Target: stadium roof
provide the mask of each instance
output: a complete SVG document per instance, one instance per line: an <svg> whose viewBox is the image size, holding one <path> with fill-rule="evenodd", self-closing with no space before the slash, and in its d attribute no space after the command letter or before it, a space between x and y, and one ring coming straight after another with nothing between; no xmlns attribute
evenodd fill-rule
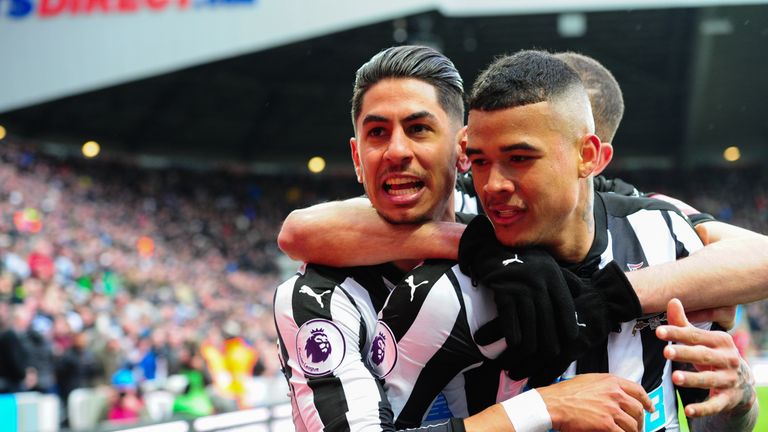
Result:
<svg viewBox="0 0 768 432"><path fill-rule="evenodd" d="M717 161L725 145L740 145L747 161L768 160L768 129L763 118L763 97L768 94L768 54L768 5L741 6L490 16L447 16L435 9L177 71L0 114L0 123L15 135L76 148L86 140L95 139L109 152L160 155L172 159L234 160L263 169L302 168L310 156L323 155L333 167L350 171L348 138L352 132L348 103L355 69L379 49L399 43L426 43L438 47L455 62L469 87L475 76L496 54L534 47L556 51L571 50L594 56L612 70L625 91L627 113L614 143L620 147L618 161L626 167L684 165Z"/></svg>

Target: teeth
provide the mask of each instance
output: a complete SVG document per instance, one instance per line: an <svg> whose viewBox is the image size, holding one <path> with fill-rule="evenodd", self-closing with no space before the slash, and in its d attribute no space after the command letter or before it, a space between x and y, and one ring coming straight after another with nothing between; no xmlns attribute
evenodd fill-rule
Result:
<svg viewBox="0 0 768 432"><path fill-rule="evenodd" d="M518 213L517 211L513 210L500 210L502 211L497 211L498 214L503 217L507 217L512 216Z"/></svg>
<svg viewBox="0 0 768 432"><path fill-rule="evenodd" d="M387 192L391 195L404 195L417 193L419 189L417 188L409 188L407 189L394 190L390 190Z"/></svg>
<svg viewBox="0 0 768 432"><path fill-rule="evenodd" d="M393 179L388 179L386 182L387 185L397 185L402 184L415 182L416 181L412 179L400 178L391 178Z"/></svg>

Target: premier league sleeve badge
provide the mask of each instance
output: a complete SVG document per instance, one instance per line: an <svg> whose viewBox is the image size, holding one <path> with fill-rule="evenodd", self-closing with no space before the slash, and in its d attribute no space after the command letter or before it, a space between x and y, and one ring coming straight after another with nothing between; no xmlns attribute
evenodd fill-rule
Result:
<svg viewBox="0 0 768 432"><path fill-rule="evenodd" d="M346 342L339 327L331 321L323 319L313 319L303 324L298 330L296 342L296 350L299 364L302 370L309 376L323 376L332 372L342 364L346 351Z"/></svg>
<svg viewBox="0 0 768 432"><path fill-rule="evenodd" d="M379 321L376 327L375 335L372 341L368 359L369 364L377 377L382 378L386 377L394 368L396 364L398 355L397 346L394 336L390 328L384 323Z"/></svg>

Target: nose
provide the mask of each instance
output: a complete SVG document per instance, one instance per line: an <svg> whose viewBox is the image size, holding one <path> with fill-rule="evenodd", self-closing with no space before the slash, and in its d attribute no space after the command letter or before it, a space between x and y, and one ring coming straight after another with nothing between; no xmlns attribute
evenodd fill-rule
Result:
<svg viewBox="0 0 768 432"><path fill-rule="evenodd" d="M410 161L413 157L413 153L412 142L402 129L398 128L393 132L385 154L386 159L394 163L399 164Z"/></svg>
<svg viewBox="0 0 768 432"><path fill-rule="evenodd" d="M513 181L508 176L504 169L497 164L492 164L489 169L488 180L483 188L486 193L504 193L502 192L510 193L514 192L515 188Z"/></svg>

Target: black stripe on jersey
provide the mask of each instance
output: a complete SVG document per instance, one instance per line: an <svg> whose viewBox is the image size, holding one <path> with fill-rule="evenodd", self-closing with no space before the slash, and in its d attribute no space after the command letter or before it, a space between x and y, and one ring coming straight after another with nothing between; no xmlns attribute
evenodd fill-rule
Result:
<svg viewBox="0 0 768 432"><path fill-rule="evenodd" d="M648 266L645 254L634 230L628 219L624 218L610 218L608 222L608 227L614 240L613 243L613 259L625 272L633 269L628 266L631 264L642 264L642 268Z"/></svg>
<svg viewBox="0 0 768 432"><path fill-rule="evenodd" d="M688 256L689 254L684 244L678 239L676 234L674 230L670 214L667 212L662 212L662 216L669 230L671 236L675 243L676 247L676 255L677 259L683 258Z"/></svg>
<svg viewBox="0 0 768 432"><path fill-rule="evenodd" d="M414 291L414 297L412 302L409 296L404 295L390 296L387 308L382 311L382 320L385 321L392 331L396 341L398 341L403 337L417 317L426 298L433 285L442 277L446 274L453 273L449 270L456 264L454 261L442 260L429 260L419 267L415 273L418 280L412 281L417 285L425 280L430 283L421 286ZM404 281L400 281L396 289L399 290L410 290L410 286Z"/></svg>
<svg viewBox="0 0 768 432"><path fill-rule="evenodd" d="M390 263L380 265L361 267L354 267L349 269L350 275L352 277L369 292L372 304L377 312L383 308L385 302L391 291L389 287L396 285L403 277L405 273ZM390 286L386 286L388 282Z"/></svg>
<svg viewBox="0 0 768 432"><path fill-rule="evenodd" d="M380 400L379 404L379 417L381 420L381 425L382 431L388 432L390 431L394 431L394 414L385 392L384 387L384 380L377 378L378 383L377 387L379 392L379 396Z"/></svg>
<svg viewBox="0 0 768 432"><path fill-rule="evenodd" d="M480 367L474 368L464 373L465 389L468 411L469 415L473 415L495 404L496 400L495 394L488 389L498 388L501 369L497 363L498 362L486 361Z"/></svg>
<svg viewBox="0 0 768 432"><path fill-rule="evenodd" d="M349 431L350 427L347 421L346 414L349 410L341 381L336 377L329 376L325 377L307 377L307 384L313 390L314 404L321 419L324 426L324 430L329 431L340 432Z"/></svg>
<svg viewBox="0 0 768 432"><path fill-rule="evenodd" d="M664 368L667 360L663 355L663 349L669 343L657 338L655 329L650 326L640 329L640 335L642 342L643 358L644 372L641 380L641 384L646 391L650 392L656 389L662 382Z"/></svg>
<svg viewBox="0 0 768 432"><path fill-rule="evenodd" d="M307 265L305 273L297 278L294 285L292 300L293 318L299 328L309 320L319 318L328 320L332 320L330 309L331 298L336 288L337 283L326 270L331 268L327 267L312 265ZM303 286L306 286L317 295L321 295L320 300L322 304L313 297L307 294L301 292ZM327 291L330 293L322 294Z"/></svg>
<svg viewBox="0 0 768 432"><path fill-rule="evenodd" d="M422 370L414 386L411 394L401 412L395 424L397 429L418 426L421 422L431 403L449 381L469 366L484 359L475 344L468 345L465 341L473 341L468 324L465 306L459 283L452 271L443 270L443 274L450 279L460 304L460 311L449 336L441 347L430 359ZM498 387L498 374L491 388L495 389ZM423 290L422 297L426 297L427 290ZM445 265L437 265L438 268L445 269ZM496 391L492 392L495 399ZM423 305L423 298L419 300ZM413 301L417 301L416 296Z"/></svg>

